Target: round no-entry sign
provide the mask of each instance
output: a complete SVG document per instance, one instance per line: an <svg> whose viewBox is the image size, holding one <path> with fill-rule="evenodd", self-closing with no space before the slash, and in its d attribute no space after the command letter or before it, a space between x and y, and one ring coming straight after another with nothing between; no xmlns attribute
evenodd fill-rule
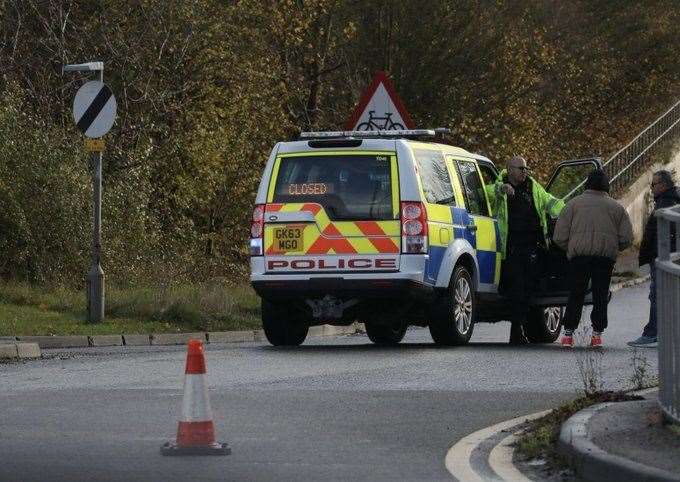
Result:
<svg viewBox="0 0 680 482"><path fill-rule="evenodd" d="M117 106L115 98L110 88L103 83L98 81L89 81L80 88L75 97L73 105L73 117L77 127L88 137L93 138L99 138L108 132L112 126L115 120Z"/></svg>

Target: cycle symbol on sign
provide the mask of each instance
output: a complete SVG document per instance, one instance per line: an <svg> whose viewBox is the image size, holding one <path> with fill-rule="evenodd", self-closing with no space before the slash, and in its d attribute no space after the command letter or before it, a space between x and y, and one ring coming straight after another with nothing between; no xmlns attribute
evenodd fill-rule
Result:
<svg viewBox="0 0 680 482"><path fill-rule="evenodd" d="M374 116L375 111L369 111L369 117L368 121L361 123L357 126L357 131L386 130L403 130L404 126L397 122L392 121L391 117L393 113L389 112L386 112L384 117Z"/></svg>

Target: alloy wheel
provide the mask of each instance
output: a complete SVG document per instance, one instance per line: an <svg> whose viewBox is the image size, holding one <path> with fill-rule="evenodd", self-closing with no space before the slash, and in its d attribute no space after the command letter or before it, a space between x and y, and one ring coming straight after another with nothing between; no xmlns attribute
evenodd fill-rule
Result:
<svg viewBox="0 0 680 482"><path fill-rule="evenodd" d="M454 311L454 317L458 331L462 334L466 334L470 328L472 321L472 294L470 286L466 278L460 277L456 283L454 293L455 304Z"/></svg>

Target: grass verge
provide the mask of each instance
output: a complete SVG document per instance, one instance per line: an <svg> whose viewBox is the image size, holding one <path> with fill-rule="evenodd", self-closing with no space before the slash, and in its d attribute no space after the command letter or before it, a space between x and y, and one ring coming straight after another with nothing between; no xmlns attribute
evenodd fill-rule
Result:
<svg viewBox="0 0 680 482"><path fill-rule="evenodd" d="M199 331L222 331L260 328L260 314L259 299L249 285L228 286L218 282L196 285L166 285L125 289L107 288L105 304L105 322L98 324L88 324L87 319L85 293L59 287L53 288L34 287L24 284L0 282L0 336L21 335L117 334L124 333L169 333Z"/></svg>

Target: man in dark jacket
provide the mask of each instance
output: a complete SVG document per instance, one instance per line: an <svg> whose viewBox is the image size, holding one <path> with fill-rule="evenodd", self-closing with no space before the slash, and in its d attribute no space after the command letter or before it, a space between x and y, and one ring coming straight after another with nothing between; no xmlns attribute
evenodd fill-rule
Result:
<svg viewBox="0 0 680 482"><path fill-rule="evenodd" d="M639 253L639 266L649 264L651 278L649 298L650 302L650 309L649 320L643 331L643 335L627 344L635 347L657 347L656 283L654 262L657 256L657 221L654 214L656 210L673 206L680 203L680 194L673 181L671 173L665 170L661 170L654 173L650 187L654 196L654 210L647 221ZM675 250L675 244L673 239L671 249ZM671 230L671 237L675 238L675 232Z"/></svg>

